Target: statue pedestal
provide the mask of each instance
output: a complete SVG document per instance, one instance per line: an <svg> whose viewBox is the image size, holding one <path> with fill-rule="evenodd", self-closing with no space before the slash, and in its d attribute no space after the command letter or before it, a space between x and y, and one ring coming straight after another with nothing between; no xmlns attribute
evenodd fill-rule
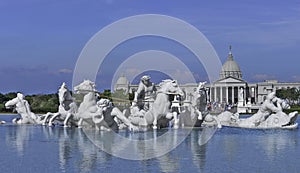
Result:
<svg viewBox="0 0 300 173"><path fill-rule="evenodd" d="M243 101L239 101L238 103L237 110L238 113L251 113L251 103L247 103L245 106Z"/></svg>
<svg viewBox="0 0 300 173"><path fill-rule="evenodd" d="M238 101L237 110L238 113L246 113L247 111L246 107L244 105L243 101Z"/></svg>
<svg viewBox="0 0 300 173"><path fill-rule="evenodd" d="M238 105L237 110L237 112L240 113L247 113L248 108L244 106L243 107L239 107Z"/></svg>
<svg viewBox="0 0 300 173"><path fill-rule="evenodd" d="M238 101L238 105L236 106L240 107L244 107L244 102L242 101Z"/></svg>

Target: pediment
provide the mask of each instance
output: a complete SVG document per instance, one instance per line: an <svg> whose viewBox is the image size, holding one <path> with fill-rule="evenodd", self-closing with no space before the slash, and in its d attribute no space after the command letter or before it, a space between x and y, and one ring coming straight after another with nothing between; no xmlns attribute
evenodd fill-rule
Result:
<svg viewBox="0 0 300 173"><path fill-rule="evenodd" d="M215 82L216 83L246 83L244 80L232 77L227 77L223 79L221 79Z"/></svg>

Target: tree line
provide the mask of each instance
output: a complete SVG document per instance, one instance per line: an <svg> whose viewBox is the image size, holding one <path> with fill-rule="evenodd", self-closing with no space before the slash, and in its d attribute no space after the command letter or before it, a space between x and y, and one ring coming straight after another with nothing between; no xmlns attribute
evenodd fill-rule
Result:
<svg viewBox="0 0 300 173"><path fill-rule="evenodd" d="M31 111L35 113L38 113L57 112L58 110L59 103L58 98L58 94L34 94L32 95L26 95L25 98L29 103L31 107ZM107 98L113 101L116 106L118 106L122 107L122 105L127 106L130 104L130 101L133 100L133 94L127 94L122 90L118 90L113 93L109 90L104 90L100 95L101 98ZM296 88L282 88L284 89L280 89L276 90L276 93L277 97L281 98L287 101L290 105L294 107L298 107L300 104L300 90ZM4 94L0 93L0 112L5 112L9 113L13 111L12 110L6 109L4 105L8 101L16 97L17 96L17 92L11 92ZM82 100L82 98L76 98L79 96L73 95L74 96L76 100Z"/></svg>
<svg viewBox="0 0 300 173"><path fill-rule="evenodd" d="M58 95L56 94L34 94L32 95L26 95L25 98L29 103L31 108L31 111L37 113L57 112L58 108ZM4 94L0 93L0 112L4 112L11 113L13 110L5 108L5 103L10 100L16 98L17 94L17 92L9 92L11 93Z"/></svg>
<svg viewBox="0 0 300 173"><path fill-rule="evenodd" d="M276 96L287 101L288 104L292 106L299 105L300 101L300 90L296 88L282 88L284 89L280 89L276 90Z"/></svg>
<svg viewBox="0 0 300 173"><path fill-rule="evenodd" d="M34 94L32 95L26 95L25 98L29 103L32 112L37 113L57 112L58 110L59 102L58 98L58 94ZM127 100L129 99L133 100L133 95L131 94L125 94L124 90L117 91L113 93L109 90L107 89L100 93L100 98L107 98L111 100L119 106L123 105L122 102ZM5 113L11 113L13 110L5 108L5 103L8 101L17 97L17 92L11 92L4 94L0 93L0 112ZM78 104L82 101L83 97L82 95L72 94Z"/></svg>

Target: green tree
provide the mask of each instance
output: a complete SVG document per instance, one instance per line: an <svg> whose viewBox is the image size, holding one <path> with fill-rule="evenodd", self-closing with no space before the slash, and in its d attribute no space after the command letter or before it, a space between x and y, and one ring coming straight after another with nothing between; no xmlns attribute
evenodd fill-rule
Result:
<svg viewBox="0 0 300 173"><path fill-rule="evenodd" d="M103 98L111 99L112 95L111 90L107 89L106 89L102 92L104 93L100 93L100 97Z"/></svg>
<svg viewBox="0 0 300 173"><path fill-rule="evenodd" d="M285 88L277 90L276 89L276 94L279 98L287 100L287 102L291 105L293 105L298 102L300 95L300 91L296 88Z"/></svg>

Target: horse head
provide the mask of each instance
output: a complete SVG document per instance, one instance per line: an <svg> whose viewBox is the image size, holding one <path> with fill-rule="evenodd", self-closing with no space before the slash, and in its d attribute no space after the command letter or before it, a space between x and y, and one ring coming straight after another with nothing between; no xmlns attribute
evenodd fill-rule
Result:
<svg viewBox="0 0 300 173"><path fill-rule="evenodd" d="M96 91L95 87L96 89L96 87L95 83L89 80L84 80L83 82L78 85L74 87L74 91L77 93L87 94L85 93L87 93Z"/></svg>
<svg viewBox="0 0 300 173"><path fill-rule="evenodd" d="M205 84L208 82L205 81L203 82L199 82L199 84L197 88L197 91L195 92L200 92L201 90L205 90Z"/></svg>
<svg viewBox="0 0 300 173"><path fill-rule="evenodd" d="M61 103L65 101L66 100L70 99L71 94L70 93L65 83L64 82L60 88L59 88L58 92L59 102Z"/></svg>
<svg viewBox="0 0 300 173"><path fill-rule="evenodd" d="M60 105L64 107L65 110L69 110L70 108L70 104L74 101L72 96L70 92L65 83L63 83L59 89L58 91L59 103Z"/></svg>
<svg viewBox="0 0 300 173"><path fill-rule="evenodd" d="M166 79L168 80L163 80L159 85L160 89L159 91L163 93L184 96L184 93L179 86L176 80Z"/></svg>

